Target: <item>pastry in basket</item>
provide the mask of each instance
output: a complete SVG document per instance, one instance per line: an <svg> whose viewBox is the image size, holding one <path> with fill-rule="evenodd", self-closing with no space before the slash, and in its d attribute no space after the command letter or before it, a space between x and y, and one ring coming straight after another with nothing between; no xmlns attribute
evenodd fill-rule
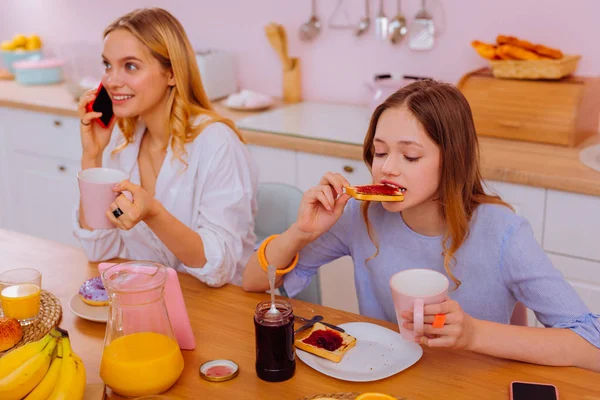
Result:
<svg viewBox="0 0 600 400"><path fill-rule="evenodd" d="M108 295L106 290L100 277L96 277L88 280L84 282L81 286L79 290L79 295L83 301L87 304L94 306L104 306L108 305Z"/></svg>
<svg viewBox="0 0 600 400"><path fill-rule="evenodd" d="M500 58L496 53L496 45L492 44L485 43L478 40L471 41L471 46L475 49L480 56L486 59L495 60Z"/></svg>
<svg viewBox="0 0 600 400"><path fill-rule="evenodd" d="M561 59L564 55L560 50L552 48L542 45L538 44L534 44L528 41L520 39L514 36L498 35L496 40L499 45L510 45L522 48L529 51L537 54L540 56L555 59Z"/></svg>
<svg viewBox="0 0 600 400"><path fill-rule="evenodd" d="M513 36L503 35L497 35L496 41L498 45L510 45L520 47L527 50L531 51L535 51L535 45L530 42L518 38Z"/></svg>
<svg viewBox="0 0 600 400"><path fill-rule="evenodd" d="M504 59L527 60L537 60L548 59L548 57L541 56L534 52L520 47L508 44L498 46L497 52L500 57Z"/></svg>
<svg viewBox="0 0 600 400"><path fill-rule="evenodd" d="M339 363L348 350L355 346L356 342L356 338L347 334L332 329L318 322L313 325L311 329L307 329L296 334L294 343L297 348L334 362Z"/></svg>
<svg viewBox="0 0 600 400"><path fill-rule="evenodd" d="M556 49L555 49L541 45L536 45L536 47L535 52L543 56L549 57L553 59L560 59L564 57L564 55L560 50Z"/></svg>
<svg viewBox="0 0 600 400"><path fill-rule="evenodd" d="M349 186L344 188L346 193L358 200L382 202L398 202L404 200L404 193L407 189L387 184L374 184L372 185Z"/></svg>

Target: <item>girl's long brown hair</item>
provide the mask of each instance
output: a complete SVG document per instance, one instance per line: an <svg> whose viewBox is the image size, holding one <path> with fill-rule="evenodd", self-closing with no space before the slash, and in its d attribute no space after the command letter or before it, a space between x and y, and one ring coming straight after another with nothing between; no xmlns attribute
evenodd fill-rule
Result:
<svg viewBox="0 0 600 400"><path fill-rule="evenodd" d="M386 99L373 113L363 146L363 160L371 170L374 154L373 142L378 121L384 111L391 108L406 107L418 120L431 140L439 147L441 154L441 177L438 192L438 200L447 229L442 240L445 270L458 289L461 283L452 272L452 268L456 261L454 256L469 234L469 222L477 206L481 204L499 204L513 209L498 196L486 194L483 188L479 164L479 149L477 136L470 107L466 99L455 86L431 80L426 80L413 83L402 88ZM377 256L379 252L377 238L368 217L369 202L363 202L361 209L369 236L376 248L376 252L370 259Z"/></svg>
<svg viewBox="0 0 600 400"><path fill-rule="evenodd" d="M198 136L205 127L214 122L222 122L231 128L244 143L243 138L232 121L221 116L214 111L211 103L207 96L202 84L198 67L193 49L181 23L171 14L162 8L146 8L132 11L114 21L104 30L104 37L116 29L124 29L130 32L148 48L153 57L157 59L163 68L172 70L175 78L176 85L170 88L169 99L167 105L169 112L168 129L171 134L171 146L175 156L187 164L182 158L185 153L184 144L191 142ZM119 127L126 141L114 150L120 151L133 141L138 118L122 118L117 121ZM206 116L196 126L191 123L199 116Z"/></svg>

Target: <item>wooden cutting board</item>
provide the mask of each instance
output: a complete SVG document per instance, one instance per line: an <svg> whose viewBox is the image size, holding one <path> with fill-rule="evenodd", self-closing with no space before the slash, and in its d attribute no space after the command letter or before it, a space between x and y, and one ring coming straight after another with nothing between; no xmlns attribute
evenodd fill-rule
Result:
<svg viewBox="0 0 600 400"><path fill-rule="evenodd" d="M0 68L0 80L10 80L14 79L14 75L9 72L8 70Z"/></svg>

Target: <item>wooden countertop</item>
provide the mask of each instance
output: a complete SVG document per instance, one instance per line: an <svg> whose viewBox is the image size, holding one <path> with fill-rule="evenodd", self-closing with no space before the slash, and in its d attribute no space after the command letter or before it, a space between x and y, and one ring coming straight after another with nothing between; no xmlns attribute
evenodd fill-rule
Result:
<svg viewBox="0 0 600 400"><path fill-rule="evenodd" d="M493 180L592 195L600 196L600 173L589 168L580 163L579 156L581 149L589 145L600 143L600 135L596 135L575 149L556 146L484 137L480 137L482 174L485 180ZM67 90L64 84L45 86L24 87L13 81L0 81L0 106L12 107L67 116L76 116L76 104ZM362 150L360 145L345 144L281 134L243 130L248 143L258 145L360 160L362 159ZM224 116L237 120L256 113L233 111L217 102L214 107Z"/></svg>
<svg viewBox="0 0 600 400"><path fill-rule="evenodd" d="M415 365L391 377L376 382L358 383L341 381L319 373L298 360L295 376L290 380L279 383L267 383L257 377L254 369L255 353L253 315L257 303L268 298L267 294L245 293L239 287L231 285L216 289L208 287L186 274L179 274L186 304L197 342L195 351L184 351L185 369L178 382L167 394L183 399L281 399L292 400L324 393L377 391L414 399L507 399L510 382L514 380L551 383L557 386L563 399L600 399L600 388L597 373L573 367L547 367L499 359L468 352L424 348L424 355ZM43 273L43 288L58 296L63 308L61 327L69 331L74 351L81 356L86 367L89 393L96 393L100 384L99 367L106 325L78 318L68 309L68 302L84 280L98 275L97 266L88 262L80 249L14 232L0 230L0 257L6 269L29 267L38 268ZM300 301L291 300L295 313L307 317L321 313L328 322L336 324L354 321L370 322L398 331L398 325ZM201 363L214 358L234 359L240 366L240 375L229 382L213 383L202 380L197 373ZM111 394L110 399L119 398Z"/></svg>

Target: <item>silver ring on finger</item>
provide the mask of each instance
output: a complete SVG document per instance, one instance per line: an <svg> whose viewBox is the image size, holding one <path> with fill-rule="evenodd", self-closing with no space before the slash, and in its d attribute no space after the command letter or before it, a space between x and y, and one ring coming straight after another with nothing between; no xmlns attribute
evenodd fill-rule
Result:
<svg viewBox="0 0 600 400"><path fill-rule="evenodd" d="M87 124L82 121L84 120L80 120L81 124L85 126L87 126L91 125L91 121L88 123Z"/></svg>

